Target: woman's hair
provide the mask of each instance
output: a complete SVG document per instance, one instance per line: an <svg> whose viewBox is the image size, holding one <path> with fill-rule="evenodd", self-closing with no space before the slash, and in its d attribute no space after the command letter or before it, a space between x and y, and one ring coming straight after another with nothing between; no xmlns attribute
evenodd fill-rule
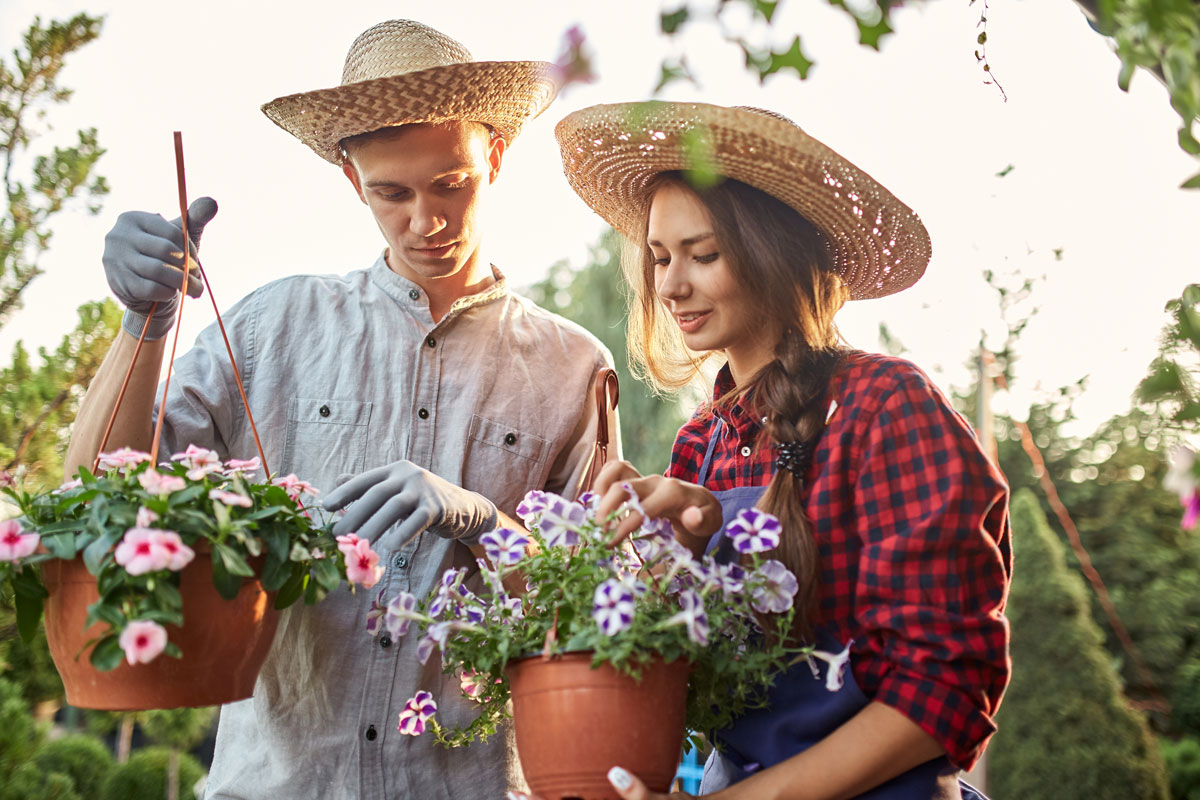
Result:
<svg viewBox="0 0 1200 800"><path fill-rule="evenodd" d="M849 296L839 276L831 271L832 261L826 240L814 225L787 204L748 185L729 179L709 188L691 187L678 172L657 175L647 196L669 183L691 190L706 207L721 254L737 282L746 289L752 307L761 314L763 330L781 332L772 361L718 402L728 405L746 397L750 414L767 417L758 447L793 442L815 442L825 428L828 385L841 357L841 340L832 318ZM676 390L696 379L704 362L715 354L690 351L654 291L654 258L647 244L648 202L640 241L631 242L622 263L631 291L628 347L632 370L660 391ZM783 531L778 556L799 580L793 636L810 638L819 582L818 552L801 495L801 480L786 469L778 469L757 507L780 518Z"/></svg>

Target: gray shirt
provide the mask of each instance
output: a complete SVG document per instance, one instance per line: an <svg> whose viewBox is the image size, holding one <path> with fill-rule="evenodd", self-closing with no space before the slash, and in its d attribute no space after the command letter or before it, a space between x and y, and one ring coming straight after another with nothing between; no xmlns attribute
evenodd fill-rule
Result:
<svg viewBox="0 0 1200 800"><path fill-rule="evenodd" d="M610 353L585 330L508 291L503 276L481 293L462 299L435 325L423 290L390 270L382 257L368 270L335 276L295 276L271 283L241 301L224 316L271 471L280 475L293 473L327 492L353 474L404 458L489 499L509 515L531 488L575 494L591 458L597 420L589 389L596 370L611 363ZM415 738L396 732L399 711L419 688L434 692L442 725L466 724L477 713L454 675L443 675L436 653L424 667L416 660L416 634L395 641L366 634L365 614L380 588L388 599L401 589L423 597L449 565L474 563L466 546L425 533L395 552L380 551L387 569L377 588L352 593L344 585L315 607L298 603L283 612L274 644L250 699L222 707L207 798L502 798L506 789L521 783L508 735L451 751L438 746L430 734ZM163 438L172 453L192 443L215 449L225 457L250 458L257 453L220 335L214 324L175 365Z"/></svg>

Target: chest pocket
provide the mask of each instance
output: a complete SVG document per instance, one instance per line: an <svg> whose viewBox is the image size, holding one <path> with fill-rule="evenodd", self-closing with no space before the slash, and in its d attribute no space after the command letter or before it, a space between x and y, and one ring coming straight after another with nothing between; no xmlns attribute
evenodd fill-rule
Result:
<svg viewBox="0 0 1200 800"><path fill-rule="evenodd" d="M295 397L289 403L287 435L281 474L294 473L326 493L334 488L339 477L360 473L364 467L368 442L368 430L373 404L359 401Z"/></svg>
<svg viewBox="0 0 1200 800"><path fill-rule="evenodd" d="M501 510L511 514L528 490L542 488L545 482L552 442L506 423L473 414L468 431L468 448L463 469L463 487L481 493L493 500Z"/></svg>

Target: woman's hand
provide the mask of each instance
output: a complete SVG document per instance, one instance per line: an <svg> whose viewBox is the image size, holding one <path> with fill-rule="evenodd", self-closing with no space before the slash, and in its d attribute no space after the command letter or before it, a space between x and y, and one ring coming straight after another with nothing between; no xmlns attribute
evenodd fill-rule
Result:
<svg viewBox="0 0 1200 800"><path fill-rule="evenodd" d="M681 792L674 792L668 795L650 791L640 779L621 767L613 767L608 773L608 779L623 800L688 800L695 796ZM509 791L507 795L507 800L541 800L538 796Z"/></svg>
<svg viewBox="0 0 1200 800"><path fill-rule="evenodd" d="M596 512L597 518L602 520L615 511L628 499L627 485L637 496L646 516L655 519L666 519L671 522L677 540L698 556L703 554L711 537L720 529L723 521L720 504L712 493L703 487L682 480L655 475L643 477L627 462L610 462L603 467L596 479L594 491L600 496ZM643 523L643 515L634 510L619 520L611 544L620 543Z"/></svg>

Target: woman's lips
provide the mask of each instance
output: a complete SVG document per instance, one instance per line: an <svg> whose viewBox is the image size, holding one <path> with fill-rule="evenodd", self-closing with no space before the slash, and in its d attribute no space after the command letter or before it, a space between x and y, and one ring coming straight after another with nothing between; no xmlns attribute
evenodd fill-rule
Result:
<svg viewBox="0 0 1200 800"><path fill-rule="evenodd" d="M682 332L687 333L695 332L702 326L711 314L711 312L692 312L685 314L676 314L676 320Z"/></svg>

